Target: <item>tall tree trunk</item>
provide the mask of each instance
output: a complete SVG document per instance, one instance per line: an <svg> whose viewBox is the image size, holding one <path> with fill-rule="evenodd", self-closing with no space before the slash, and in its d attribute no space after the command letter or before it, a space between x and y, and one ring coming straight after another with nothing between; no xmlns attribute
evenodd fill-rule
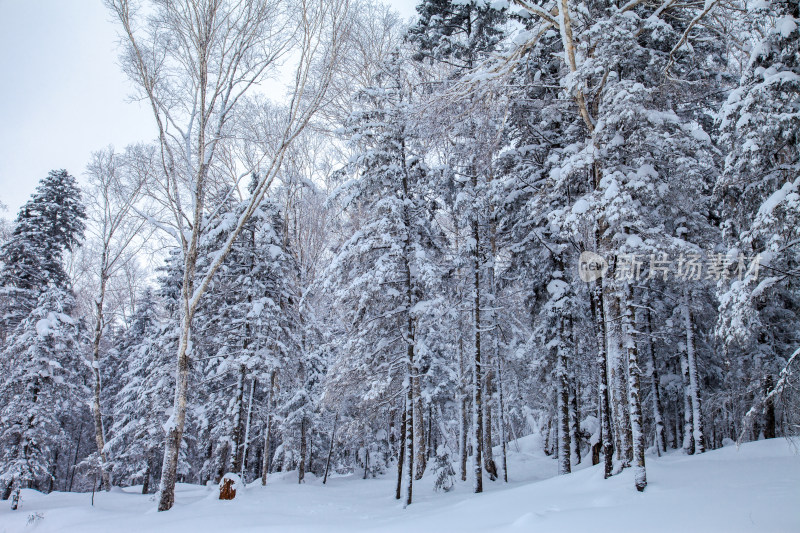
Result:
<svg viewBox="0 0 800 533"><path fill-rule="evenodd" d="M233 428L234 457L231 471L237 473L242 470L244 433L245 415L245 398L244 394L246 369L244 365L241 365L237 383L236 399L235 400L236 409L234 417Z"/></svg>
<svg viewBox="0 0 800 533"><path fill-rule="evenodd" d="M100 365L100 348L102 337L104 321L104 304L107 282L107 276L105 272L105 266L107 262L107 253L104 249L102 263L104 269L101 273L100 280L100 293L95 303L96 315L95 328L92 346L93 401L91 410L95 429L95 439L100 465L100 471L103 490L109 491L111 487L110 475L107 465L107 455L105 451L105 436L102 418L101 399L101 391L102 385Z"/></svg>
<svg viewBox="0 0 800 533"><path fill-rule="evenodd" d="M369 449L367 444L366 441L363 443L364 455L364 468L363 475L362 479L366 480L368 476L369 455Z"/></svg>
<svg viewBox="0 0 800 533"><path fill-rule="evenodd" d="M647 485L645 459L645 444L640 395L640 369L638 363L638 352L635 339L633 297L632 290L629 284L625 293L625 308L623 316L623 325L625 332L625 338L628 366L628 396L630 423L632 431L632 445L635 485L638 491L643 491Z"/></svg>
<svg viewBox="0 0 800 533"><path fill-rule="evenodd" d="M400 442L398 458L397 480L396 487L396 499L399 500L402 498L402 486L404 470L404 463L406 451L407 427L407 411L405 407L405 400L404 402L404 407L402 411L402 417L400 435Z"/></svg>
<svg viewBox="0 0 800 533"><path fill-rule="evenodd" d="M579 393L577 389L577 381L571 380L570 392L569 396L570 400L569 404L570 408L570 429L571 455L570 459L573 466L581 463L581 446L580 431L579 427L580 423L580 416L578 408L578 402L577 397Z"/></svg>
<svg viewBox="0 0 800 533"><path fill-rule="evenodd" d="M189 308L189 296L192 292L191 283L194 274L194 264L196 257L196 250L192 261L188 261L191 265L191 276L185 275L183 290L184 309L182 315L177 357L176 383L172 415L165 425L166 430L164 455L159 490L160 497L157 510L164 511L171 509L174 504L178 465L188 405L187 398L190 364L190 355L189 350L192 325L193 313Z"/></svg>
<svg viewBox="0 0 800 533"><path fill-rule="evenodd" d="M655 434L654 438L657 450L659 456L666 452L667 440L666 431L662 414L659 387L659 376L655 360L654 350L652 336L652 319L649 307L646 312L645 331L649 357L651 394Z"/></svg>
<svg viewBox="0 0 800 533"><path fill-rule="evenodd" d="M11 510L14 511L18 509L20 500L20 494L21 488L18 481L16 479L12 481L13 492L11 498Z"/></svg>
<svg viewBox="0 0 800 533"><path fill-rule="evenodd" d="M415 372L413 366L413 346L409 345L408 348L408 358L409 356L407 381L406 404L405 408L406 416L405 424L406 428L405 443L405 473L406 493L404 507L411 504L413 499L414 463L415 456L414 451L414 402L412 381L412 377Z"/></svg>
<svg viewBox="0 0 800 533"><path fill-rule="evenodd" d="M78 457L79 457L80 446L82 441L82 436L83 434L84 422L82 418L81 420L78 433L78 439L76 445L75 452L73 458L71 467L69 471L70 477L68 487L65 482L65 491L71 492L72 490Z"/></svg>
<svg viewBox="0 0 800 533"><path fill-rule="evenodd" d="M423 412L424 408L421 393L420 377L415 373L412 379L414 402L414 436L415 442L414 446L415 452L415 480L421 479L424 473L426 466L425 430Z"/></svg>
<svg viewBox="0 0 800 533"><path fill-rule="evenodd" d="M763 388L765 397L766 397L764 412L764 435L765 439L775 438L776 434L776 422L774 401L770 394L774 388L774 382L772 376L768 374L765 376Z"/></svg>
<svg viewBox="0 0 800 533"><path fill-rule="evenodd" d="M219 483L223 477L228 472L228 468L231 452L230 438L226 436L219 441L217 448L217 460L216 473L214 478L215 483Z"/></svg>
<svg viewBox="0 0 800 533"><path fill-rule="evenodd" d="M272 403L273 392L277 376L277 374L274 370L271 374L266 403L267 413L265 424L263 452L262 459L262 473L261 480L262 486L266 485L269 468L270 445L271 431Z"/></svg>
<svg viewBox="0 0 800 533"><path fill-rule="evenodd" d="M566 328L565 323L567 319L563 314L558 317L558 332L557 361L556 366L557 396L558 472L560 476L571 472L571 466L570 457L571 453L570 444L569 403L569 385L567 371L567 359Z"/></svg>
<svg viewBox="0 0 800 533"><path fill-rule="evenodd" d="M500 358L498 356L496 359L497 383L498 387L498 407L499 411L498 416L500 431L502 450L502 460L503 476L504 482L508 483L507 442L503 388L503 382Z"/></svg>
<svg viewBox="0 0 800 533"><path fill-rule="evenodd" d="M467 480L468 444L468 430L469 426L468 415L468 400L465 388L465 379L463 349L463 339L459 335L459 387L458 391L459 419L459 442L460 470L462 482Z"/></svg>
<svg viewBox="0 0 800 533"><path fill-rule="evenodd" d="M620 299L620 292L617 288L609 299L609 315L606 319L610 321L609 360L611 366L612 394L614 423L617 429L615 433L618 439L617 458L622 468L627 468L630 464L633 455L632 440L628 403L627 378L626 378L628 364L623 340L624 334L620 322L623 312Z"/></svg>
<svg viewBox="0 0 800 533"><path fill-rule="evenodd" d="M686 332L687 358L692 411L694 447L696 453L703 453L706 447L702 421L702 415L701 402L699 390L699 378L696 357L696 352L693 329L693 318L691 308L691 300L688 288L684 288L684 305L683 312Z"/></svg>
<svg viewBox="0 0 800 533"><path fill-rule="evenodd" d="M684 419L683 442L682 446L684 451L691 456L695 451L695 446L693 426L692 409L692 402L689 381L689 375L688 364L685 350L681 350L680 355L680 362L683 385L683 407Z"/></svg>
<svg viewBox="0 0 800 533"><path fill-rule="evenodd" d="M489 475L489 479L494 482L497 478L497 467L494 460L493 451L492 426L493 400L494 383L493 376L493 365L488 357L485 363L486 371L484 377L484 407L483 411L484 415L483 441L484 461L484 466L485 470Z"/></svg>
<svg viewBox="0 0 800 533"><path fill-rule="evenodd" d="M679 407L680 399L683 395L680 395L677 402L673 402L674 410L674 418L673 431L672 438L673 436L672 445L673 449L678 449L681 445L680 439L681 431L681 421L679 412L680 406Z"/></svg>
<svg viewBox="0 0 800 533"><path fill-rule="evenodd" d="M147 494L149 491L149 486L151 474L151 468L149 460L148 460L143 478L142 494Z"/></svg>
<svg viewBox="0 0 800 533"><path fill-rule="evenodd" d="M329 450L326 461L325 470L323 480L323 484L326 484L328 478L334 445L335 441L337 424L338 422L338 411L335 416L332 430L330 443Z"/></svg>
<svg viewBox="0 0 800 533"><path fill-rule="evenodd" d="M56 477L58 466L59 451L57 448L54 452L53 460L49 474L48 493L53 492L56 480Z"/></svg>
<svg viewBox="0 0 800 533"><path fill-rule="evenodd" d="M480 285L479 228L477 216L473 216L472 229L474 243L473 258L473 286L474 292L473 309L474 321L473 325L474 341L473 380L472 386L473 392L473 418L472 422L473 428L472 443L474 448L473 455L474 484L473 489L476 494L482 492L482 453L483 439L482 374L481 351L481 294Z"/></svg>
<svg viewBox="0 0 800 533"><path fill-rule="evenodd" d="M301 420L300 439L300 455L298 467L298 483L301 484L304 482L305 472L305 465L307 450L306 427L306 417L302 416Z"/></svg>
<svg viewBox="0 0 800 533"><path fill-rule="evenodd" d="M608 382L607 337L607 326L605 316L604 294L602 278L594 281L590 294L591 312L593 319L598 353L595 364L598 377L598 407L600 427L600 436L604 458L604 478L611 477L613 470L613 438L612 434Z"/></svg>
<svg viewBox="0 0 800 533"><path fill-rule="evenodd" d="M252 379L251 388L248 405L242 449L241 472L241 477L243 484L245 481L245 474L249 439L251 420L252 409L254 390L256 386L256 379Z"/></svg>

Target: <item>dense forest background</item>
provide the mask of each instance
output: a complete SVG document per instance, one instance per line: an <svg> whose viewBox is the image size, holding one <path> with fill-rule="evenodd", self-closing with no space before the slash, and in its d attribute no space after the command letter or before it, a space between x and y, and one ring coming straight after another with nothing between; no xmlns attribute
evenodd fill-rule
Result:
<svg viewBox="0 0 800 533"><path fill-rule="evenodd" d="M331 473L397 474L397 498L412 504L414 481L432 470L442 491L467 480L478 493L486 483L507 481L506 442L537 433L562 474L579 462L604 463L606 477L633 467L638 490L646 489L646 456L677 448L694 455L727 443L798 434L800 400L796 372L800 343L800 13L797 0L555 0L423 0L409 26L386 6L366 0L228 1L105 0L122 36L121 65L154 117L154 142L95 152L82 185L64 169L49 173L13 221L0 225L0 377L0 493L15 506L21 489L79 491L142 484L144 493L158 491L159 510L172 507L176 481L205 484L233 471L249 482L283 470L326 477Z"/></svg>

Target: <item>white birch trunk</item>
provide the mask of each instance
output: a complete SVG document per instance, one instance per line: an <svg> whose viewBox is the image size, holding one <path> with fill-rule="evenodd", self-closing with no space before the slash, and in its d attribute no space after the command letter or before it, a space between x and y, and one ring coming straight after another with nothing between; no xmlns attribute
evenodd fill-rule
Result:
<svg viewBox="0 0 800 533"><path fill-rule="evenodd" d="M705 441L703 429L702 418L701 401L699 391L699 379L697 367L695 344L693 330L690 293L687 287L683 294L684 300L683 313L686 336L686 347L688 371L689 383L689 393L691 401L694 447L696 453L703 453L705 450Z"/></svg>

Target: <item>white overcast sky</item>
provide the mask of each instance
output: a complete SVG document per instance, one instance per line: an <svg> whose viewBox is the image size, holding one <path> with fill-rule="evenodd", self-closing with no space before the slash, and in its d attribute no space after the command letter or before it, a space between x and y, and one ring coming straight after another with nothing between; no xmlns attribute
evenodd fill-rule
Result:
<svg viewBox="0 0 800 533"><path fill-rule="evenodd" d="M0 217L14 219L19 208L30 196L39 180L51 170L64 168L81 181L91 153L110 145L121 149L129 143L154 139L152 119L147 108L128 98L132 92L130 83L120 71L117 62L117 31L100 0L0 0L0 201L8 206L8 212L0 213ZM389 0L404 18L414 16L416 0Z"/></svg>

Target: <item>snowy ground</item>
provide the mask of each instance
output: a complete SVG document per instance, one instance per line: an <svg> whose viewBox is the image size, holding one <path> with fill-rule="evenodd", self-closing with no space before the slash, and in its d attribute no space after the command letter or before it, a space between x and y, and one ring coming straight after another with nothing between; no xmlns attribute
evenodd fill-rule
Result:
<svg viewBox="0 0 800 533"><path fill-rule="evenodd" d="M167 513L156 513L153 496L143 496L130 489L95 495L95 506L90 505L91 494L23 492L23 509L11 513L5 501L0 509L0 532L195 532L304 532L308 531L467 532L471 531L614 532L800 532L800 457L796 447L783 438L730 447L691 458L677 453L662 458L648 457L648 487L643 494L636 493L630 471L604 481L599 467L584 468L568 476L555 477L556 461L533 451L536 447L530 438L520 439L520 452L511 444L510 484L483 482L488 491L481 495L470 494L468 482L445 494L432 492L432 479L426 477L415 485L415 504L404 510L393 497L393 478L363 480L356 476L334 477L324 486L312 477L304 486L298 486L294 474L272 475L268 487L250 486L232 502L218 501L216 489L187 485L180 486L175 507Z"/></svg>

